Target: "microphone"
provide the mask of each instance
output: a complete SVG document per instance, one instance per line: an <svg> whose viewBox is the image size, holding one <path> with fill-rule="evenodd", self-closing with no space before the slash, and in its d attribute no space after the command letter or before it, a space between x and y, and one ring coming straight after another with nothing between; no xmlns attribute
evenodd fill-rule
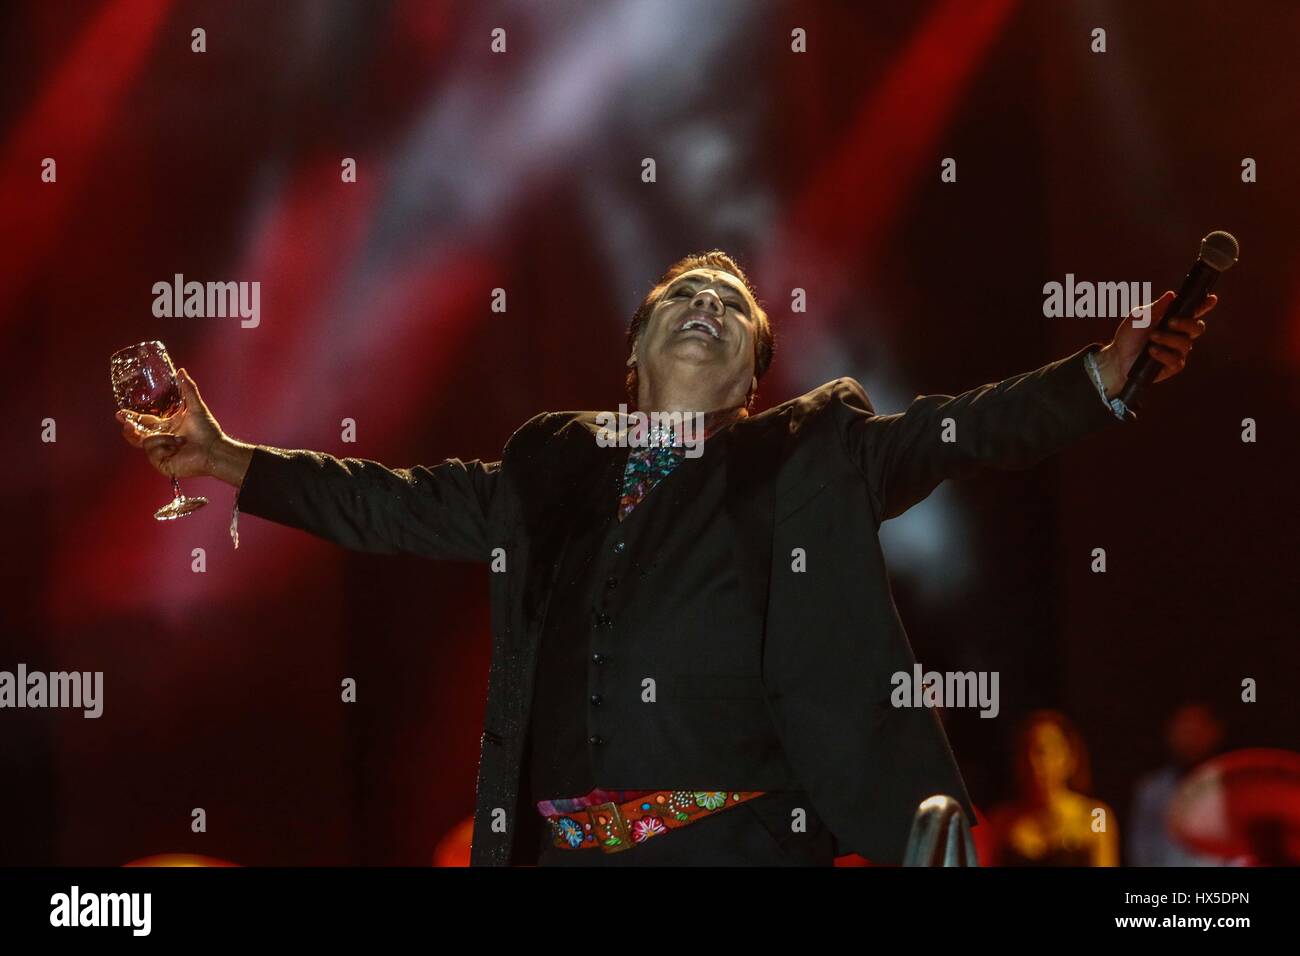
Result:
<svg viewBox="0 0 1300 956"><path fill-rule="evenodd" d="M1239 252L1239 243L1229 232L1213 231L1202 239L1198 258L1186 276L1175 298L1165 313L1156 330L1165 331L1171 319L1177 317L1191 317L1209 294L1220 274L1236 264ZM1138 409L1137 399L1143 389L1153 381L1162 367L1144 348L1129 371L1126 383L1118 398L1127 408Z"/></svg>

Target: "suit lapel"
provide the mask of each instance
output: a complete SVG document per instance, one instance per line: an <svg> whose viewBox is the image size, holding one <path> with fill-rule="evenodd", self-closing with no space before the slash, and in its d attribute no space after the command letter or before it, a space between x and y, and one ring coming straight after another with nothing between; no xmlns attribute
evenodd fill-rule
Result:
<svg viewBox="0 0 1300 956"><path fill-rule="evenodd" d="M776 484L788 434L788 410L780 409L771 414L739 422L725 433L730 444L727 463L727 508L736 534L738 558L744 563L741 575L749 590L752 603L757 612L765 617L772 562L772 549Z"/></svg>
<svg viewBox="0 0 1300 956"><path fill-rule="evenodd" d="M530 570L524 602L529 621L540 628L553 582L569 542L578 530L602 518L616 507L627 449L599 446L596 441L596 428L587 414L573 420L556 435L547 451L545 464L540 470L545 486L537 489L530 538Z"/></svg>

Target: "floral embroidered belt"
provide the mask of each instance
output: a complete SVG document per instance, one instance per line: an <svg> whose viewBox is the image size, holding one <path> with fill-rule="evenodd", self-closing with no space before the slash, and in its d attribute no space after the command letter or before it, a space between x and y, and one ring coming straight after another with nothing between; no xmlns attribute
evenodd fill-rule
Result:
<svg viewBox="0 0 1300 956"><path fill-rule="evenodd" d="M606 852L617 852L724 810L763 795L763 791L696 792L675 790L662 790L647 793L622 803L607 802L563 813L542 814L550 823L554 846L563 849L582 849L599 848Z"/></svg>

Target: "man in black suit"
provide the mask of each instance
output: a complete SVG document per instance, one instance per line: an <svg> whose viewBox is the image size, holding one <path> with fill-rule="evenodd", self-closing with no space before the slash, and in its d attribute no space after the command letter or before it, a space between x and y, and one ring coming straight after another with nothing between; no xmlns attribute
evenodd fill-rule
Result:
<svg viewBox="0 0 1300 956"><path fill-rule="evenodd" d="M877 415L859 383L844 377L759 414L751 414L754 394L772 359L772 329L742 269L717 250L676 262L647 295L629 327L629 393L644 412L682 413L665 429L591 412L546 413L531 419L508 440L499 462L459 461L394 470L372 461L242 443L224 436L185 370L178 375L188 408L170 434L145 437L123 412L124 434L167 476L213 475L237 487L236 508L359 550L490 562L493 650L478 779L472 864L829 864L837 854L856 852L876 862L898 862L917 803L935 793L949 794L974 813L941 725L931 709L892 706L893 673L911 673L914 658L891 597L878 535L879 524L923 499L942 481L994 469L1024 468L1126 415L1113 401L1143 347L1175 375L1205 325L1197 316L1153 333L1173 293L1155 302L1149 327L1124 322L1111 343L955 396L918 396L902 414Z"/></svg>

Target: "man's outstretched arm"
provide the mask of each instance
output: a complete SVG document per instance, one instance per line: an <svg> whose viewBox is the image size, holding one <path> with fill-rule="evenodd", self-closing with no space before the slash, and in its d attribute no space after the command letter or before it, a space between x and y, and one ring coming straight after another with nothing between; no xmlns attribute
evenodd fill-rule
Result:
<svg viewBox="0 0 1300 956"><path fill-rule="evenodd" d="M865 474L879 521L898 515L926 497L945 479L969 477L988 469L1008 470L1029 467L1086 435L1118 421L1106 401L1117 397L1137 356L1146 348L1163 367L1156 382L1181 372L1193 342L1206 328L1201 318L1218 299L1211 295L1193 319L1172 319L1170 332L1153 332L1174 297L1171 291L1152 304L1150 324L1138 328L1127 318L1107 346L1090 345L1071 356L1038 369L956 395L918 396L904 413L877 416L861 386L850 379L842 380L836 406L840 434L846 452ZM1104 397L1098 394L1097 379L1105 389Z"/></svg>
<svg viewBox="0 0 1300 956"><path fill-rule="evenodd" d="M187 407L168 435L149 435L135 424L151 429L159 420L119 411L126 441L145 450L152 465L165 475L181 478L199 475L213 476L237 488L237 509L313 534L350 549L381 553L406 553L452 560L488 560L488 516L498 484L499 462L447 460L436 466L392 469L373 461L240 442L224 434L184 368L176 374Z"/></svg>
<svg viewBox="0 0 1300 956"><path fill-rule="evenodd" d="M450 459L436 465L392 469L372 460L337 457L309 450L288 450L259 445L252 447L248 467L235 501L239 511L306 531L352 550L379 553L406 553L435 559L488 561L490 555L488 519L501 463Z"/></svg>

